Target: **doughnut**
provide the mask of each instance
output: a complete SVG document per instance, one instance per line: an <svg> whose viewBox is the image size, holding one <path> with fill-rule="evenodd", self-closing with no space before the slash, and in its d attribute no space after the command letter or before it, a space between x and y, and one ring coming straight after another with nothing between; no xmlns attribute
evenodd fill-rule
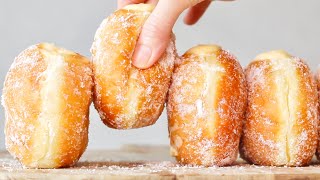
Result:
<svg viewBox="0 0 320 180"><path fill-rule="evenodd" d="M241 157L251 163L259 165L274 166L304 166L309 164L317 148L317 129L318 123L317 106L317 90L315 81L309 68L304 61L281 50L277 50L261 54L256 57L254 61L249 64L245 71L248 88L248 107L244 126L244 130L240 145L240 151Z"/></svg>
<svg viewBox="0 0 320 180"><path fill-rule="evenodd" d="M3 90L2 102L5 112L6 121L5 126L5 136L6 148L13 156L19 160L24 167L31 168L55 168L66 167L74 165L78 160L87 147L88 140L89 108L91 102L93 82L92 77L92 66L89 60L80 55L47 43L30 46L16 57L6 77Z"/></svg>
<svg viewBox="0 0 320 180"><path fill-rule="evenodd" d="M236 58L220 47L216 45L199 45L189 50L182 56L181 60L177 61L169 91L167 109L169 124L169 132L171 148L171 155L175 157L180 164L196 166L222 166L231 165L237 159L238 155L239 143L242 130L242 126L245 115L247 91L244 72Z"/></svg>
<svg viewBox="0 0 320 180"><path fill-rule="evenodd" d="M319 105L320 101L320 66L318 66L317 71L315 75L316 83L317 83L318 97L318 121L320 118L320 103ZM320 129L318 129L318 143L316 155L317 159L320 161L320 137L319 139L320 135Z"/></svg>
<svg viewBox="0 0 320 180"><path fill-rule="evenodd" d="M115 129L130 129L139 128L151 125L155 123L163 111L167 93L169 88L171 77L173 73L174 63L176 57L175 38L172 34L171 40L165 52L156 64L147 69L138 69L132 65L132 57L142 26L154 8L152 5L144 4L135 4L129 5L115 12L104 20L96 32L93 44L91 50L93 62L94 80L95 84L93 101L103 123L108 126Z"/></svg>

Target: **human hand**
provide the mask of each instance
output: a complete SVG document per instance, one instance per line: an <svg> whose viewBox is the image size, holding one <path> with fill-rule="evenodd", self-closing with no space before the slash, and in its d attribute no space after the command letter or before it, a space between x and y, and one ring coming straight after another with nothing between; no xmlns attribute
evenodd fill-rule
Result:
<svg viewBox="0 0 320 180"><path fill-rule="evenodd" d="M188 8L190 8L187 14L184 19L184 22L189 25L195 24L199 20L206 10L212 1L213 0L118 0L118 8L121 8L127 5L131 4L146 3L155 5L155 8L145 23L143 27L138 41L133 55L133 65L139 68L144 69L151 67L161 56L165 50L168 44L171 35L172 29L179 16L182 12Z"/></svg>

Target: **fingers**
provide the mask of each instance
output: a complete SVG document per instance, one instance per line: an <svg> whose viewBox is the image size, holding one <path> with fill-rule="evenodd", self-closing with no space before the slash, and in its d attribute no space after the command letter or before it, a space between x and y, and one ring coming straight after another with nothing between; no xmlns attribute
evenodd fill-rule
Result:
<svg viewBox="0 0 320 180"><path fill-rule="evenodd" d="M207 9L213 0L206 0L190 8L186 15L184 19L185 24L189 25L193 25L194 24L200 19ZM234 1L232 0L214 0L217 1Z"/></svg>
<svg viewBox="0 0 320 180"><path fill-rule="evenodd" d="M156 5L157 4L159 0L147 0L146 2L147 4L151 4Z"/></svg>
<svg viewBox="0 0 320 180"><path fill-rule="evenodd" d="M135 4L142 3L146 2L146 0L118 0L118 9L120 9L127 5L131 4Z"/></svg>
<svg viewBox="0 0 320 180"><path fill-rule="evenodd" d="M135 4L144 3L152 4L156 5L158 1L159 0L118 0L118 9L120 9L127 5L131 4Z"/></svg>
<svg viewBox="0 0 320 180"><path fill-rule="evenodd" d="M145 23L143 27L133 55L132 64L139 68L144 69L151 67L156 61L160 59L165 50L170 39L172 29L177 19L182 12L187 8L192 7L187 14L184 20L186 24L190 25L195 23L199 20L206 10L210 4L212 0L146 0L118 0L119 9L129 4L148 3L156 5L154 10L149 17ZM227 1L233 1L231 0L224 0Z"/></svg>
<svg viewBox="0 0 320 180"><path fill-rule="evenodd" d="M212 0L206 0L190 8L187 13L184 19L185 24L190 25L192 25L196 23L202 16L205 12L209 6L211 4Z"/></svg>
<svg viewBox="0 0 320 180"><path fill-rule="evenodd" d="M160 0L152 13L147 20L143 27L133 55L133 65L139 68L144 69L151 67L156 61L160 59L166 48L170 39L172 29L177 19L187 5L185 4L181 4L182 2L186 3L188 1L176 0L175 1L169 0Z"/></svg>

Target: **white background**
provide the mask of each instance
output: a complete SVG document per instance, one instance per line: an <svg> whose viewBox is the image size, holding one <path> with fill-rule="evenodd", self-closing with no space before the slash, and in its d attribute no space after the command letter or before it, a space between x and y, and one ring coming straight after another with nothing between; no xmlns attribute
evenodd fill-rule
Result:
<svg viewBox="0 0 320 180"><path fill-rule="evenodd" d="M319 44L320 38L320 0L240 0L235 2L214 2L204 17L197 25L190 27L184 25L180 19L176 25L174 31L177 37L177 47L180 54L196 44L217 43L237 56L242 65L246 65L259 53L275 49L284 49L294 55L304 58L314 70L320 61L320 48ZM50 42L90 57L89 50L91 46L94 34L101 21L116 9L116 0L13 0L0 0L0 72L1 90L5 75L15 56L30 45L42 42ZM116 148L123 144L168 144L167 121L165 113L161 116L156 125L142 129L122 131L107 128L100 120L93 107L91 111L90 136L89 149L97 149ZM4 139L3 128L5 119L3 109L0 109L0 148L4 148Z"/></svg>

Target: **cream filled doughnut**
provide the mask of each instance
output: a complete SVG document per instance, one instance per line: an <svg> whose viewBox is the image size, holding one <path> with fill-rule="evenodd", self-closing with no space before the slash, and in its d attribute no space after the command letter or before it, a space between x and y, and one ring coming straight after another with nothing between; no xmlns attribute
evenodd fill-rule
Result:
<svg viewBox="0 0 320 180"><path fill-rule="evenodd" d="M315 152L317 144L317 128L318 124L317 109L317 91L315 81L309 68L306 63L299 59L294 57L283 51L271 51L257 56L254 61L250 63L246 70L246 75L248 86L248 107L246 120L244 126L244 133L241 142L241 156L248 161L258 165L289 166L299 166L308 165L312 158Z"/></svg>
<svg viewBox="0 0 320 180"><path fill-rule="evenodd" d="M3 90L2 103L4 107L6 120L5 129L6 149L26 167L35 168L56 168L70 166L76 163L86 148L88 141L89 106L91 102L92 90L93 83L92 76L92 68L89 60L80 55L64 49L56 47L50 44L45 43L32 46L22 52L14 61L6 77Z"/></svg>
<svg viewBox="0 0 320 180"><path fill-rule="evenodd" d="M173 34L171 40L165 52L158 62L150 68L142 70L135 67L131 64L132 57L142 26L148 17L153 9L153 6L146 4L136 4L134 5L129 5L122 9L118 10L103 21L96 33L93 44L91 49L93 62L95 87L94 88L94 104L99 113L102 120L107 126L117 129L125 129L138 128L154 124L163 111L166 95L168 90L176 56L176 52Z"/></svg>
<svg viewBox="0 0 320 180"><path fill-rule="evenodd" d="M241 66L238 62L235 57L231 55L220 47L215 45L200 45L189 50L182 56L181 61L177 63L170 88L169 92L167 109L169 122L169 131L171 143L171 154L182 164L208 166L212 166L216 165L221 166L230 165L237 159L239 143L240 139L246 104L246 86L244 73Z"/></svg>

